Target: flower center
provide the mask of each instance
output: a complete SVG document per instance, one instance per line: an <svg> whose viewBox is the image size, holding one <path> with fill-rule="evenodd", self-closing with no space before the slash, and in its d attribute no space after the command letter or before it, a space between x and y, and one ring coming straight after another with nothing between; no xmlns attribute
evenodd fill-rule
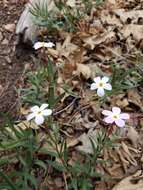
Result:
<svg viewBox="0 0 143 190"><path fill-rule="evenodd" d="M43 112L39 111L38 110L37 115L41 115L42 113Z"/></svg>
<svg viewBox="0 0 143 190"><path fill-rule="evenodd" d="M99 87L103 87L103 83L101 81L99 84Z"/></svg>
<svg viewBox="0 0 143 190"><path fill-rule="evenodd" d="M115 119L118 119L119 117L119 115L113 115L114 120Z"/></svg>

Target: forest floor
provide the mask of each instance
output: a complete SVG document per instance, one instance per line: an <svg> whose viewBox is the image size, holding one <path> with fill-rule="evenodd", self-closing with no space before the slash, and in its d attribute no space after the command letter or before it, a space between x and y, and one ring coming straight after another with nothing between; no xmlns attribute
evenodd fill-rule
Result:
<svg viewBox="0 0 143 190"><path fill-rule="evenodd" d="M142 52L143 46L143 1L123 1L119 0L118 2L109 0L102 6L98 8L92 15L96 19L91 22L87 23L83 20L78 25L78 33L72 34L67 32L59 31L53 37L56 48L48 50L48 54L55 63L59 67L56 92L58 96L65 93L61 101L54 109L54 120L62 126L60 129L60 144L62 139L66 139L67 146L69 151L68 166L72 167L76 161L86 162L85 155L93 155L92 144L89 137L94 138L97 134L97 129L106 128L107 124L102 120L101 110L106 109L110 109L114 106L120 107L125 112L130 114L130 118L126 127L122 129L120 127L116 132L116 127L112 125L111 133L115 131L118 136L115 140L116 145L109 148L104 148L99 157L99 162L96 163L97 176L90 178L82 167L81 172L78 173L77 179L81 180L77 190L112 190L143 190L143 107L143 56ZM22 94L17 89L30 88L28 77L24 74L28 71L36 76L37 59L43 55L42 51L37 53L37 56L31 55L16 56L16 47L17 37L15 33L16 24L23 9L26 1L22 0L1 0L0 5L0 108L0 123L3 125L5 118L3 114L10 115L14 121L24 120L31 102L22 103L21 98ZM36 174L35 167L32 171L38 179L39 185L36 190L44 190L44 188L51 190L67 190L65 177L69 182L70 174L67 172L54 172L53 165L48 168L49 174L39 171ZM113 90L106 99L102 99L98 102L98 98L89 87L94 77L99 75L103 75L111 76ZM44 79L40 87L40 96L38 96L38 101L48 100L46 96L48 85ZM10 171L19 169L19 160L11 166L6 166L6 175ZM48 160L49 156L34 152L34 159L35 155L45 163ZM92 187L89 187L86 180L84 188L82 180L82 175L88 177ZM39 129L39 134L43 136L43 130ZM104 177L98 176L99 172ZM58 164L62 162L57 159ZM0 169L4 170L1 164ZM45 62L45 58L41 61ZM84 157L80 152L84 153ZM106 159L107 163L103 163ZM31 97L29 94L29 101ZM14 181L18 178L14 178Z"/></svg>
<svg viewBox="0 0 143 190"><path fill-rule="evenodd" d="M0 51L0 112L9 113L13 115L13 117L16 113L19 106L18 96L16 90L16 86L23 72L24 66L26 63L24 59L19 60L16 56L15 51L15 49L17 38L15 34L15 29L17 21L23 9L25 1L19 1L13 0L11 1L0 1L0 44L1 42Z"/></svg>

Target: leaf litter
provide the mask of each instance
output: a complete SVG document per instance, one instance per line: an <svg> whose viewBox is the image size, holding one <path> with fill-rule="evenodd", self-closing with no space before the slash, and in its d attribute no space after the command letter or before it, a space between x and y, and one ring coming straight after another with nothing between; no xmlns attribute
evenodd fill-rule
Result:
<svg viewBox="0 0 143 190"><path fill-rule="evenodd" d="M100 114L100 104L97 99L96 94L93 101L93 93L89 89L90 82L96 76L105 74L110 77L113 73L113 65L117 65L117 74L120 68L122 69L123 73L133 67L143 68L142 58L143 36L143 18L142 1L126 1L120 0L116 1L112 0L107 0L101 7L93 10L91 15L83 21L78 23L78 31L73 34L67 32L59 31L57 35L61 37L60 41L56 43L55 49L50 49L46 51L53 59L59 69L57 94L62 94L65 83L70 86L71 89L64 95L60 104L60 110L64 110L55 117L59 123L63 123L61 129L61 133L66 140L71 153L71 158L68 162L72 165L77 159L85 160L80 158L80 152L87 154L93 154L93 145L97 146L98 130L107 126L101 121L102 116ZM142 76L133 76L129 74L124 79L131 85L131 89L127 89L123 81L123 90L111 95L102 103L102 107L106 108L113 105L119 106L131 114L129 125L124 131L120 130L116 131L118 138L115 140L116 146L109 149L104 148L100 156L100 160L107 160L107 163L98 164L98 169L111 178L112 182L105 179L106 187L102 181L95 183L95 189L104 189L121 190L126 190L143 189L143 182L140 174L136 174L137 178L138 178L136 183L131 182L135 179L134 173L139 172L142 167L141 156L143 145L141 139L143 132L141 128L140 121L143 117L143 90L141 80ZM60 177L55 179L55 182L50 181L52 190L52 186L63 188L63 183ZM39 131L39 135L42 135L43 149L50 149L45 142L46 137L43 133ZM67 3L70 7L74 7L77 1L68 1ZM141 81L137 85L132 84L132 78ZM25 127L24 121L16 126L21 128ZM74 97L74 94L78 95L77 101L73 101ZM26 112L25 108L21 108L21 112ZM75 92L69 96L69 91ZM32 128L38 128L34 124ZM137 59L140 55L141 60ZM94 139L93 143L90 139ZM118 183L119 179L122 181ZM118 82L120 83L120 77Z"/></svg>

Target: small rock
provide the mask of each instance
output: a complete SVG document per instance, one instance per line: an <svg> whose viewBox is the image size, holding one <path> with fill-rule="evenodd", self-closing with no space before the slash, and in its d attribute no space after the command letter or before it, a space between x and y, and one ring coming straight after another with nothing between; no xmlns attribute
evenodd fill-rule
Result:
<svg viewBox="0 0 143 190"><path fill-rule="evenodd" d="M5 58L8 63L11 63L12 62L9 56L6 56Z"/></svg>
<svg viewBox="0 0 143 190"><path fill-rule="evenodd" d="M11 53L11 49L10 48L6 48L2 51L4 52L2 53L7 55ZM7 45L7 44L6 43L6 45Z"/></svg>
<svg viewBox="0 0 143 190"><path fill-rule="evenodd" d="M9 41L5 38L2 42L1 44L4 45L8 45Z"/></svg>
<svg viewBox="0 0 143 190"><path fill-rule="evenodd" d="M54 181L57 187L59 188L63 187L64 184L63 183L62 179L58 177L54 179Z"/></svg>
<svg viewBox="0 0 143 190"><path fill-rule="evenodd" d="M9 32L14 32L15 30L15 24L6 24L4 27L4 29L8 31Z"/></svg>

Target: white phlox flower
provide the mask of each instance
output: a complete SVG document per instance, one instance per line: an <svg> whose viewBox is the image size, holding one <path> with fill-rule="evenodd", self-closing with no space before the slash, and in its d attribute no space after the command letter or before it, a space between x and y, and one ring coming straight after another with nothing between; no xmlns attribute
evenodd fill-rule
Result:
<svg viewBox="0 0 143 190"><path fill-rule="evenodd" d="M42 47L51 48L54 46L55 46L55 44L51 42L36 42L33 47L34 47L35 50L42 48Z"/></svg>
<svg viewBox="0 0 143 190"><path fill-rule="evenodd" d="M71 6L69 7L74 8L76 5L76 0L72 0L71 2L71 0L67 0L66 5Z"/></svg>
<svg viewBox="0 0 143 190"><path fill-rule="evenodd" d="M106 116L104 119L105 122L109 124L115 123L118 127L124 127L125 125L125 120L129 119L130 118L129 114L125 113L121 113L121 109L118 107L114 107L113 106L112 111L107 110L103 110L102 113L102 114Z"/></svg>
<svg viewBox="0 0 143 190"><path fill-rule="evenodd" d="M50 109L46 109L48 106L48 104L42 104L40 107L36 105L37 106L34 106L29 110L33 113L30 113L27 117L27 121L29 121L33 119L34 119L35 123L38 125L40 125L44 123L45 117L46 116L50 116L52 114L52 110Z"/></svg>
<svg viewBox="0 0 143 190"><path fill-rule="evenodd" d="M93 90L97 90L97 95L101 97L104 96L105 92L105 90L112 90L112 87L110 83L108 83L109 79L108 77L104 76L105 77L100 78L102 77L98 77L94 78L94 83L92 83L90 89Z"/></svg>

